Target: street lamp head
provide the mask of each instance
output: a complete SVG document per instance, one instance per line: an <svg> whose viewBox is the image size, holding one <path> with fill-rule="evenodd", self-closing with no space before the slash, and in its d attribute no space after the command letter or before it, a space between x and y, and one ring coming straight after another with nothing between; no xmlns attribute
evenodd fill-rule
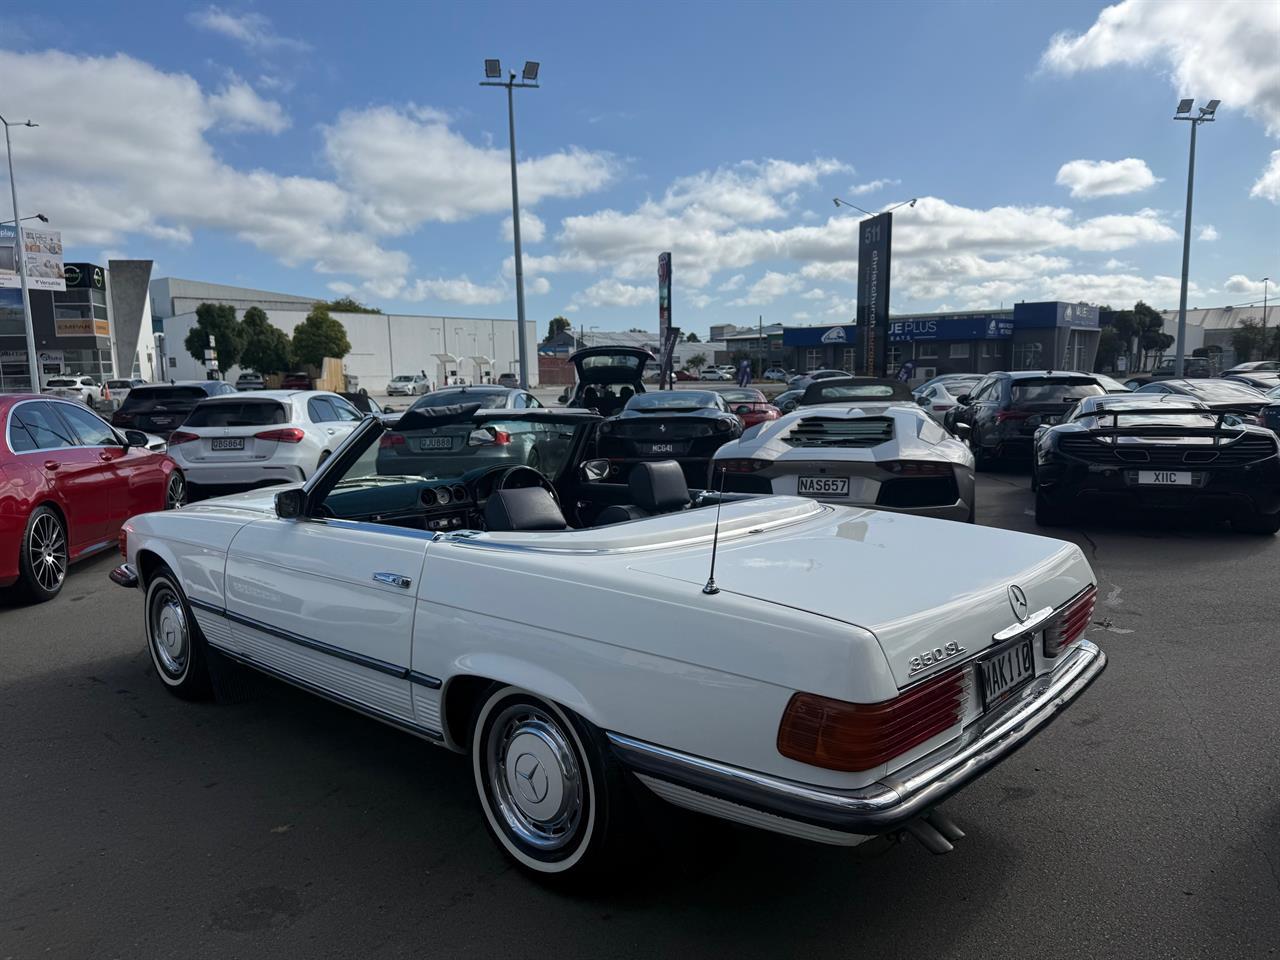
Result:
<svg viewBox="0 0 1280 960"><path fill-rule="evenodd" d="M833 203L837 209L841 206L841 202L839 198L833 198Z"/></svg>
<svg viewBox="0 0 1280 960"><path fill-rule="evenodd" d="M38 213L34 215L37 219L44 223L49 223L49 218L45 215L41 213Z"/></svg>
<svg viewBox="0 0 1280 960"><path fill-rule="evenodd" d="M485 59L484 63L485 67L485 76L489 79L497 79L501 77L502 72L500 60L496 59Z"/></svg>
<svg viewBox="0 0 1280 960"><path fill-rule="evenodd" d="M918 198L914 198L910 200L909 205L910 208L914 208L917 202Z"/></svg>
<svg viewBox="0 0 1280 960"><path fill-rule="evenodd" d="M1200 109L1200 113L1202 117L1212 118L1221 102L1220 99L1211 99L1206 106Z"/></svg>
<svg viewBox="0 0 1280 960"><path fill-rule="evenodd" d="M539 73L540 63L536 61L526 61L523 70L522 77L523 81L532 82L536 81Z"/></svg>
<svg viewBox="0 0 1280 960"><path fill-rule="evenodd" d="M1175 112L1175 116L1180 116L1188 114L1192 108L1195 101L1191 98L1180 99Z"/></svg>

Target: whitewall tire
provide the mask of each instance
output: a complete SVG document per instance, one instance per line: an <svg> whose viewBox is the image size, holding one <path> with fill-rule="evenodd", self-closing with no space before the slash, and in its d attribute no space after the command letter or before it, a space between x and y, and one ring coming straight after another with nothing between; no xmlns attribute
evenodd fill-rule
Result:
<svg viewBox="0 0 1280 960"><path fill-rule="evenodd" d="M150 577L146 585L144 607L146 641L156 673L169 690L183 699L205 699L210 692L205 643L176 578L167 567L163 567Z"/></svg>

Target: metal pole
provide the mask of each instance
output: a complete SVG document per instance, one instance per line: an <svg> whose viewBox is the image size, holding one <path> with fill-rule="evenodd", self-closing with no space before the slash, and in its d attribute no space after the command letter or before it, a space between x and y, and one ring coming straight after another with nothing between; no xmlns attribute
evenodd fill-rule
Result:
<svg viewBox="0 0 1280 960"><path fill-rule="evenodd" d="M518 329L517 333L520 368L519 384L522 389L528 389L527 347L527 339L525 327L525 311L519 209L514 114L514 92L513 85L516 74L512 73L507 86L509 114L509 135L510 153L516 288Z"/></svg>
<svg viewBox="0 0 1280 960"><path fill-rule="evenodd" d="M16 250L24 310L25 334L32 393L39 393L41 388L35 342L33 322L25 264L25 249L17 196L9 128L9 122L0 115L0 122L4 125L17 245Z"/></svg>
<svg viewBox="0 0 1280 960"><path fill-rule="evenodd" d="M1267 345L1266 331L1267 329L1267 290L1269 281L1269 277L1263 277L1264 287L1264 299L1262 319L1262 359L1266 361Z"/></svg>
<svg viewBox="0 0 1280 960"><path fill-rule="evenodd" d="M1200 121L1192 119L1191 124L1190 146L1184 230L1184 238L1178 323L1176 347L1175 374L1176 378L1182 378L1184 373L1186 318L1190 245L1191 232L1196 133Z"/></svg>

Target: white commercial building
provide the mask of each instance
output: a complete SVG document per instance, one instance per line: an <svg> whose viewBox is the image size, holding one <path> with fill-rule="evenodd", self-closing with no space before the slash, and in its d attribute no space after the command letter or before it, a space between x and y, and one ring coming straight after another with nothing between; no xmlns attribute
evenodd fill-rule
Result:
<svg viewBox="0 0 1280 960"><path fill-rule="evenodd" d="M1185 352L1189 357L1196 349L1217 347L1222 350L1221 359L1223 368L1233 366L1237 361L1231 335L1247 321L1264 326L1273 331L1280 322L1280 304L1268 304L1264 318L1263 304L1253 304L1197 309L1187 309L1186 314L1186 337ZM1179 312L1175 310L1160 311L1163 321L1162 328L1164 333L1177 338ZM1164 356L1172 356L1175 348L1171 347Z"/></svg>
<svg viewBox="0 0 1280 960"><path fill-rule="evenodd" d="M343 360L345 373L358 378L363 388L380 393L392 376L423 371L437 384L456 376L473 383L496 380L501 373L518 373L517 322L512 318L485 318L332 312L332 316L343 324L352 349ZM239 318L252 305L264 309L273 325L290 334L306 317L315 298L297 296L196 281L162 278L150 283L151 311L158 327L157 358L161 358L156 379L204 379L207 372L204 364L194 359L184 346L185 337L196 324L196 309L204 302L234 306ZM526 321L530 385L537 385L537 322ZM236 368L223 372L224 378L233 381L240 371Z"/></svg>

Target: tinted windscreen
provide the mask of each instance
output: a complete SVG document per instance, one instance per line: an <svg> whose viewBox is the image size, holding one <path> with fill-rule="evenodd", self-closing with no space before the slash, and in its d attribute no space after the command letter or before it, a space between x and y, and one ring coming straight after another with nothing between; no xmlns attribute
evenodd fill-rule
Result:
<svg viewBox="0 0 1280 960"><path fill-rule="evenodd" d="M1046 379L1027 379L1015 381L1012 386L1012 401L1015 405L1029 403L1058 403L1073 402L1085 397L1101 395L1105 393L1102 387L1092 380Z"/></svg>
<svg viewBox="0 0 1280 960"><path fill-rule="evenodd" d="M641 364L641 358L635 355L623 354L614 355L610 354L600 354L581 358L579 362L583 369L607 367L638 369Z"/></svg>
<svg viewBox="0 0 1280 960"><path fill-rule="evenodd" d="M221 401L213 403L203 403L198 405L187 420L185 426L190 427L231 427L256 426L288 423L288 416L283 405L274 401Z"/></svg>
<svg viewBox="0 0 1280 960"><path fill-rule="evenodd" d="M712 407L716 405L715 394L707 391L666 391L637 394L626 403L626 410L633 411L686 410Z"/></svg>
<svg viewBox="0 0 1280 960"><path fill-rule="evenodd" d="M505 400L507 390L495 391L477 391L447 390L425 395L413 404L413 408L433 408L457 404L478 403L485 405L501 405Z"/></svg>
<svg viewBox="0 0 1280 960"><path fill-rule="evenodd" d="M132 412L150 410L159 405L174 409L190 408L208 395L199 387L171 387L141 388L133 389L120 409Z"/></svg>
<svg viewBox="0 0 1280 960"><path fill-rule="evenodd" d="M1185 391L1202 400L1214 402L1256 401L1261 399L1258 391L1243 384L1238 384L1227 381L1190 381L1185 386Z"/></svg>

